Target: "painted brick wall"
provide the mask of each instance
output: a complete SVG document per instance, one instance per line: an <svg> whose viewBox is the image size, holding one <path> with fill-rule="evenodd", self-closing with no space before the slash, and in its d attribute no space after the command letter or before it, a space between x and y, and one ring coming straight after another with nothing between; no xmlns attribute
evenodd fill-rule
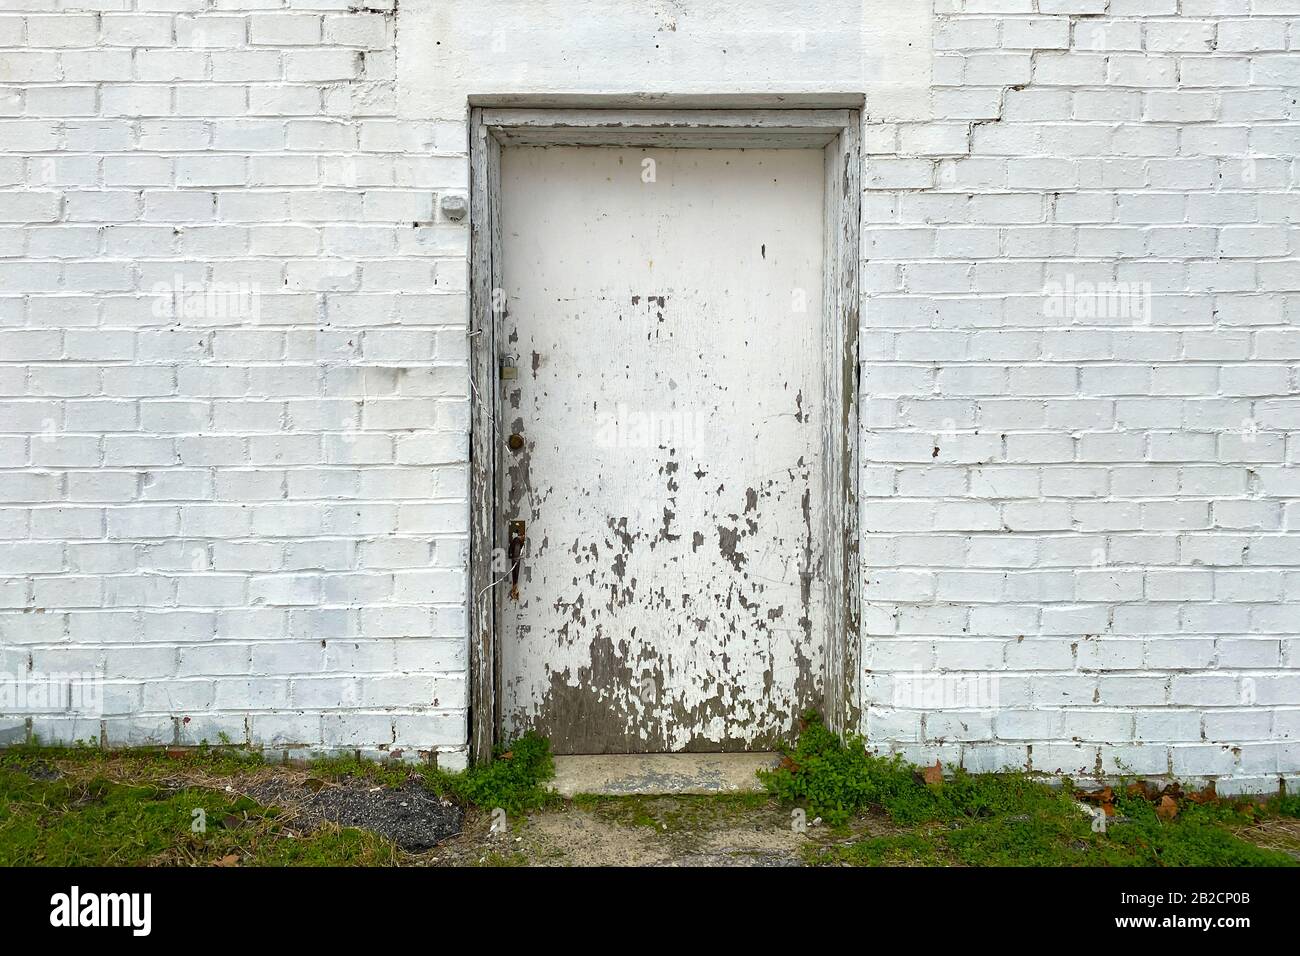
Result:
<svg viewBox="0 0 1300 956"><path fill-rule="evenodd" d="M444 766L465 761L466 227L441 213L441 197L466 193L464 93L477 79L437 66L480 62L448 41L451 1L395 11L381 0L0 0L0 672L103 670L109 682L103 721L0 715L0 731L116 743L247 741L276 748L437 751ZM1239 788L1267 788L1300 770L1300 539L1298 535L1300 271L1296 255L1300 0L934 0L933 122L880 123L889 95L868 94L863 244L864 729L875 746L973 767L1231 776ZM528 92L536 74L575 92L606 92L613 66L596 51L533 42L525 14L503 2L510 21L493 35L521 57L590 58L591 71L517 69L488 85ZM618 88L770 92L766 51L746 71L739 42L726 60L656 70L632 61ZM651 4L663 45L690 42L708 3ZM789 22L788 3L754 0L745 38ZM399 96L402 64L444 85L436 96ZM810 21L843 24L845 0L817 0ZM901 17L903 0L866 5L877 22ZM818 34L801 30L801 54L817 60ZM643 9L628 0L619 28Z"/></svg>
<svg viewBox="0 0 1300 956"><path fill-rule="evenodd" d="M46 740L101 739L111 743L253 741L274 747L444 750L443 765L464 764L466 694L465 588L467 444L466 225L442 219L438 199L467 192L464 123L397 122L392 0L213 3L192 0L6 1L0 19L5 86L0 105L0 506L0 630L4 671L67 672L102 668L108 681L103 722L36 715L29 729Z"/></svg>
<svg viewBox="0 0 1300 956"><path fill-rule="evenodd" d="M1300 771L1300 478L1300 407L1295 359L1300 358L1300 165L1300 0L946 0L935 30L934 123L869 126L865 197L864 516L868 736L914 757L977 768L1231 776L1237 789L1276 788L1279 775Z"/></svg>

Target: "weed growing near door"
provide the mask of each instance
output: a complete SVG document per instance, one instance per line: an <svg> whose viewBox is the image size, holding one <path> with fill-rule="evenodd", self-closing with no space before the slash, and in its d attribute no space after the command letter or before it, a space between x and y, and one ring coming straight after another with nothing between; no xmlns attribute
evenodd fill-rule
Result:
<svg viewBox="0 0 1300 956"><path fill-rule="evenodd" d="M543 784L554 776L554 765L548 739L529 732L508 745L497 747L496 759L485 765L477 765L460 774L453 775L430 770L427 775L432 785L468 803L484 809L501 808L511 813L520 813L540 808L557 799L552 792L544 788Z"/></svg>
<svg viewBox="0 0 1300 956"><path fill-rule="evenodd" d="M808 714L796 747L776 769L759 774L768 790L781 801L801 803L807 807L809 818L819 817L832 826L846 823L853 815L869 808L881 808L898 825L912 825L930 821L1003 814L1040 812L1068 798L1062 792L1020 775L992 775L972 776L960 773L943 786L927 786L920 780L920 770L898 756L880 757L867 753L860 739L852 737L846 744L825 726L815 714Z"/></svg>
<svg viewBox="0 0 1300 956"><path fill-rule="evenodd" d="M1262 804L1246 800L1228 801L1201 794L1184 794L1175 785L1158 792L1138 783L1105 792L1106 832L1094 832L1093 819L1080 808L1080 795L1067 779L1058 788L1017 773L972 775L959 770L946 779L894 757L868 755L860 739L841 740L810 714L796 746L776 769L760 774L769 792L784 802L805 805L809 818L820 817L832 827L843 827L861 813L878 812L909 832L809 846L805 850L807 861L819 864L880 865L1162 865L1189 866L1297 865L1295 854L1259 847L1233 833L1268 819L1296 815L1300 800L1287 796Z"/></svg>
<svg viewBox="0 0 1300 956"><path fill-rule="evenodd" d="M489 763L477 765L456 774L430 766L411 766L400 764L383 764L355 758L332 758L314 762L311 767L316 774L334 778L356 776L392 786L400 786L414 775L419 777L436 793L485 810L500 808L514 815L543 807L557 797L543 785L555 775L549 740L531 732L506 745L499 745L495 751L495 759Z"/></svg>

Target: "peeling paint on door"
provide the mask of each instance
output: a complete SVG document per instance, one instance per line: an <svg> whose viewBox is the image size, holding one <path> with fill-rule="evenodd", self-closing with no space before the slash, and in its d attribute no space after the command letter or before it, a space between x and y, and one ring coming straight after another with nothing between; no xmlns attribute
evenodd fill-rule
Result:
<svg viewBox="0 0 1300 956"><path fill-rule="evenodd" d="M518 598L505 600L499 631L503 731L507 737L532 728L549 736L557 753L742 750L791 738L798 713L820 703L824 638L820 467L822 374L823 156L820 150L511 147L502 154L502 250L507 303L502 361L520 371L502 385L502 435L522 435L520 447L501 449L506 465L502 522L524 521L527 531L518 577Z"/></svg>

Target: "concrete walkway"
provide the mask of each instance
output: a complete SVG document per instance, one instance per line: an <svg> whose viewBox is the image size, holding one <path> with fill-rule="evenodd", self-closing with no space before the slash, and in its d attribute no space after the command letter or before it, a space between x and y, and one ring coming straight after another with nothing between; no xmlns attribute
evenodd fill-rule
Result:
<svg viewBox="0 0 1300 956"><path fill-rule="evenodd" d="M549 783L563 796L569 798L580 793L610 796L631 795L708 794L762 790L756 771L773 767L779 762L780 755L769 753L586 755L578 756L559 756L555 758L555 779Z"/></svg>

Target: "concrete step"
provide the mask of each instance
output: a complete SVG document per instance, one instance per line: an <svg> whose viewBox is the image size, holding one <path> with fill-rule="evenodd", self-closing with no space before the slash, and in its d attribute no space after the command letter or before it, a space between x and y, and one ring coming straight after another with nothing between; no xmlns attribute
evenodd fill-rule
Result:
<svg viewBox="0 0 1300 956"><path fill-rule="evenodd" d="M15 721L6 719L0 721L0 747L23 744L27 739L27 726L25 721Z"/></svg>
<svg viewBox="0 0 1300 956"><path fill-rule="evenodd" d="M570 797L580 793L610 796L629 795L702 794L755 791L763 789L755 771L775 767L781 755L772 753L675 753L664 754L556 756L555 761L556 777L550 784L563 796Z"/></svg>

